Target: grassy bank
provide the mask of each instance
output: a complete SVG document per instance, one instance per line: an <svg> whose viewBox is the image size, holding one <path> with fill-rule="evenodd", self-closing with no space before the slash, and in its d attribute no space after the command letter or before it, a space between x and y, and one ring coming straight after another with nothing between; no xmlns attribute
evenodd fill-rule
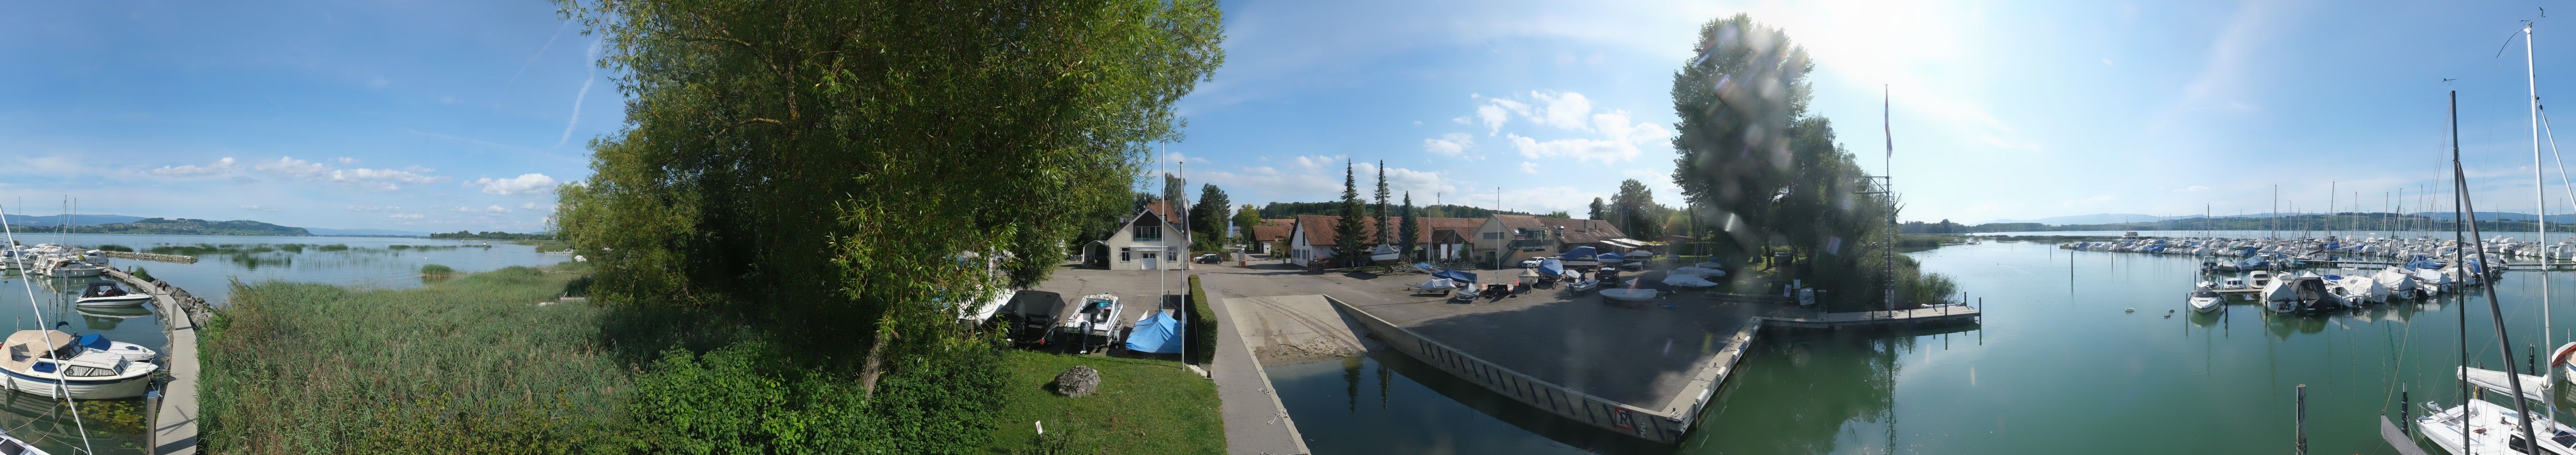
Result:
<svg viewBox="0 0 2576 455"><path fill-rule="evenodd" d="M1043 421L1049 435L1070 435L1077 453L1089 453L1095 447L1108 454L1224 454L1225 442L1220 403L1212 382L1184 369L1179 362L1088 356L1073 356L1023 351L1007 351L1003 357L1012 374L1005 392L1009 398L987 452L994 454L1022 453L1034 448L1037 435L1034 422ZM1072 399L1052 393L1053 377L1078 364L1099 370L1103 381L1095 395Z"/></svg>
<svg viewBox="0 0 2576 455"><path fill-rule="evenodd" d="M597 347L596 309L580 304L535 305L558 294L576 274L514 267L404 290L356 290L310 283L234 284L232 304L211 323L200 351L206 375L200 390L205 445L215 453L340 453L531 452L576 453L595 448L602 428L618 423L617 394L629 382L628 372Z"/></svg>
<svg viewBox="0 0 2576 455"><path fill-rule="evenodd" d="M207 327L200 350L206 376L200 388L203 437L211 453L1005 453L1033 446L1034 431L1021 422L1041 420L1103 453L1221 453L1224 439L1213 385L1173 362L1056 355L1000 349L998 339L926 339L935 355L889 359L917 366L886 375L871 394L849 373L817 367L805 352L721 317L698 313L652 313L568 303L537 305L586 282L582 264L568 263L544 270L521 267L464 275L406 290L360 290L310 283L235 284L232 304ZM1050 395L1043 387L1054 375L1079 363L1104 371L1102 394L1078 399Z"/></svg>

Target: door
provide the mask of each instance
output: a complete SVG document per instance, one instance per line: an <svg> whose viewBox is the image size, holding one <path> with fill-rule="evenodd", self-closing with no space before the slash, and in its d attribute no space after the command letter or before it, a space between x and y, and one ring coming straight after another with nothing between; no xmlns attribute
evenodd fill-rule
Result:
<svg viewBox="0 0 2576 455"><path fill-rule="evenodd" d="M1141 256L1144 270L1158 270L1158 253L1143 253Z"/></svg>

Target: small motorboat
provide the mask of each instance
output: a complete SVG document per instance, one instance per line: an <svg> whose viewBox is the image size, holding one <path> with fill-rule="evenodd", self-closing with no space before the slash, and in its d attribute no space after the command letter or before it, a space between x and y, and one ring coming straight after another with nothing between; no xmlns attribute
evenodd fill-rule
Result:
<svg viewBox="0 0 2576 455"><path fill-rule="evenodd" d="M1094 294L1081 298L1074 312L1057 322L1048 338L1059 336L1071 336L1078 345L1078 353L1090 353L1095 337L1105 339L1107 345L1115 345L1117 341L1115 337L1117 327L1121 322L1122 307L1119 297L1111 294Z"/></svg>
<svg viewBox="0 0 2576 455"><path fill-rule="evenodd" d="M91 307L126 306L134 306L153 299L152 295L146 294L129 292L120 288L114 281L99 280L90 282L79 297L75 301L76 305Z"/></svg>
<svg viewBox="0 0 2576 455"><path fill-rule="evenodd" d="M20 330L9 337L0 346L7 356L0 359L0 375L5 375L7 388L42 396L67 396L73 399L111 399L141 396L160 366L147 362L129 361L114 353L92 351L74 344L75 336L56 330Z"/></svg>
<svg viewBox="0 0 2576 455"><path fill-rule="evenodd" d="M2248 289L2248 285L2245 279L2241 277L2230 277L2223 280L2219 283L2219 289L2234 290Z"/></svg>
<svg viewBox="0 0 2576 455"><path fill-rule="evenodd" d="M1470 303L1483 296L1483 292L1482 287L1470 282L1466 283L1460 283L1451 295L1450 300L1454 302L1465 303Z"/></svg>
<svg viewBox="0 0 2576 455"><path fill-rule="evenodd" d="M1562 260L1553 258L1547 258L1539 261L1536 268L1537 273L1545 280L1551 281L1562 278L1567 275Z"/></svg>
<svg viewBox="0 0 2576 455"><path fill-rule="evenodd" d="M1657 291L1650 289L1620 288L1616 289L1605 289L1598 292L1606 299L1627 302L1642 302L1654 300L1659 295Z"/></svg>
<svg viewBox="0 0 2576 455"><path fill-rule="evenodd" d="M157 352L148 348L134 344L109 340L100 334L91 333L79 335L74 342L86 352L102 352L111 354L128 361L148 362L157 358Z"/></svg>
<svg viewBox="0 0 2576 455"><path fill-rule="evenodd" d="M1618 253L1602 253L1594 256L1594 260L1602 265L1607 266L1623 263L1625 260L1624 256Z"/></svg>
<svg viewBox="0 0 2576 455"><path fill-rule="evenodd" d="M2188 304L2195 312L2208 312L2216 309L2224 302L2221 294L2210 288L2201 288L2189 294Z"/></svg>
<svg viewBox="0 0 2576 455"><path fill-rule="evenodd" d="M1669 274L1662 280L1664 284L1679 288L1706 289L1716 287L1718 283L1713 282L1699 275L1689 274Z"/></svg>
<svg viewBox="0 0 2576 455"><path fill-rule="evenodd" d="M1455 281L1447 278L1434 278L1417 286L1414 294L1419 295L1445 295L1459 288Z"/></svg>
<svg viewBox="0 0 2576 455"><path fill-rule="evenodd" d="M1568 285L1567 289L1572 292L1582 292L1591 290L1599 287L1601 281L1596 279L1592 279L1574 278Z"/></svg>

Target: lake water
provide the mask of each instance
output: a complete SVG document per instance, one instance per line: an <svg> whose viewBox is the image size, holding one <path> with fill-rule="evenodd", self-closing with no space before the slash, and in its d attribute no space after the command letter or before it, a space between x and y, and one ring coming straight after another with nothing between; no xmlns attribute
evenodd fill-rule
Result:
<svg viewBox="0 0 2576 455"><path fill-rule="evenodd" d="M162 252L196 256L201 260L190 265L114 258L110 265L127 271L139 267L218 306L229 304L230 282L298 281L328 283L364 288L405 288L421 286L420 266L439 263L464 274L513 266L549 265L571 259L569 255L538 253L534 247L501 242L365 237L271 237L103 234L21 234L16 239L23 244L58 243L87 249L112 244L143 252ZM82 421L75 423L61 402L41 396L0 390L0 428L57 455L79 453L82 443L77 426L86 425L90 444L100 453L145 453L146 436L142 399L80 401ZM54 322L69 322L63 329L76 334L92 333L161 350L167 343L158 309L148 306L119 309L78 309L69 302L91 278L26 279L13 271L0 276L0 322L11 322L13 331L39 328Z"/></svg>
<svg viewBox="0 0 2576 455"><path fill-rule="evenodd" d="M2277 316L2241 300L2209 315L2188 311L2183 294L2197 278L2197 259L2180 256L2065 251L2037 242L1991 242L1910 253L1929 271L1948 274L1988 306L1982 325L1936 331L1811 333L1767 333L1755 344L1687 441L1678 447L1648 445L1529 409L1398 354L1268 368L1281 397L1316 453L1623 453L1744 454L1865 453L2285 453L2293 450L2296 385L2307 384L2310 453L2396 453L2377 437L2378 415L2397 416L2401 383L2415 402L2460 403L2453 368L2460 364L2462 316L2472 364L2502 368L2484 292L2326 316ZM2496 287L2519 365L2529 344L2543 349L2539 273L2515 271ZM2576 320L2576 274L2557 272L2551 279L2555 342L2566 343ZM2560 399L2562 414L2576 403Z"/></svg>

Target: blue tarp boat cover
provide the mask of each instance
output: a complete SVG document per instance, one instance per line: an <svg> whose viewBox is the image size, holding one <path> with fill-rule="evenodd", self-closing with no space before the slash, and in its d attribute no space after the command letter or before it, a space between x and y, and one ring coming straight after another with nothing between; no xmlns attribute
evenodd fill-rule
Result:
<svg viewBox="0 0 2576 455"><path fill-rule="evenodd" d="M1596 259L1608 261L1609 260L1619 260L1624 259L1624 256L1618 253L1603 253L1595 256Z"/></svg>
<svg viewBox="0 0 2576 455"><path fill-rule="evenodd" d="M1477 282L1477 275L1471 272L1455 270L1446 270L1433 275L1436 277L1450 279L1462 283L1473 283Z"/></svg>
<svg viewBox="0 0 2576 455"><path fill-rule="evenodd" d="M105 350L110 349L109 341L99 334L92 333L81 335L77 340L76 344L80 346L94 349Z"/></svg>
<svg viewBox="0 0 2576 455"><path fill-rule="evenodd" d="M1129 335L1125 347L1131 351L1164 354L1179 353L1182 347L1178 321L1164 313L1157 311L1145 319L1139 321Z"/></svg>
<svg viewBox="0 0 2576 455"><path fill-rule="evenodd" d="M1560 276L1564 275L1564 270L1562 261L1558 259L1543 259L1538 265L1538 270L1541 274L1549 276Z"/></svg>
<svg viewBox="0 0 2576 455"><path fill-rule="evenodd" d="M1561 259L1574 260L1592 259L1597 251L1594 247L1585 246L1576 247L1559 256Z"/></svg>

